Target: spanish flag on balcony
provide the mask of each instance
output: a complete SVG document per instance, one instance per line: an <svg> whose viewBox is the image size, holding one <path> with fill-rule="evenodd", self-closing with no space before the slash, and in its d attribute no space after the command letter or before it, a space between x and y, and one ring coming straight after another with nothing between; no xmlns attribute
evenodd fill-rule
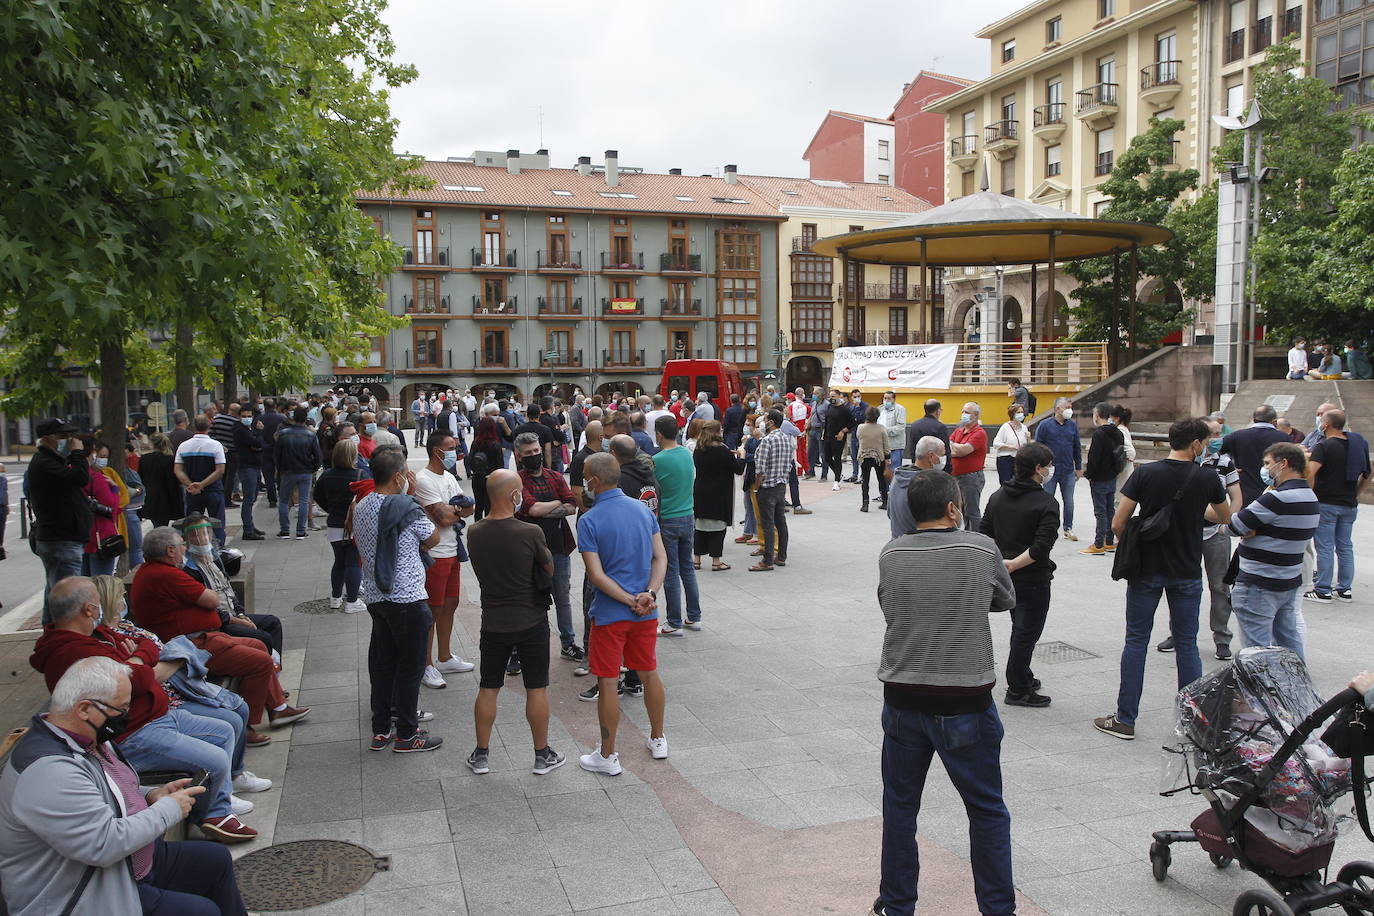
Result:
<svg viewBox="0 0 1374 916"><path fill-rule="evenodd" d="M611 300L611 310L614 312L635 312L638 308L638 300L634 298L616 298Z"/></svg>

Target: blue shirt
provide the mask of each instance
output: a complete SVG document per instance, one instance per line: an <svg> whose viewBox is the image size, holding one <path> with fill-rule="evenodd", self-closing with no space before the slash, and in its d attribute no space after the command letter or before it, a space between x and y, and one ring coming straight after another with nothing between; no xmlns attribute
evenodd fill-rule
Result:
<svg viewBox="0 0 1374 916"><path fill-rule="evenodd" d="M1052 417L1041 421L1036 430L1035 440L1049 447L1053 455L1056 475L1072 469L1082 468L1081 445L1078 423L1074 420L1062 421Z"/></svg>
<svg viewBox="0 0 1374 916"><path fill-rule="evenodd" d="M605 574L631 596L648 590L653 556L653 536L659 532L659 525L652 512L640 502L629 498L617 487L598 494L592 508L581 515L577 525L577 536L580 553L596 553ZM619 621L656 620L656 612L642 617L633 613L628 606L607 595L598 588L594 588L589 613L595 623L602 626Z"/></svg>

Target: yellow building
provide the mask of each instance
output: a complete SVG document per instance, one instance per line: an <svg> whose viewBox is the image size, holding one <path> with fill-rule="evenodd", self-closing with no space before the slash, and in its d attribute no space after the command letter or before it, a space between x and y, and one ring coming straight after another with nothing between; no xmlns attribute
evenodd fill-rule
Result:
<svg viewBox="0 0 1374 916"><path fill-rule="evenodd" d="M774 350L780 376L788 388L828 384L834 347L867 344L913 344L937 340L944 324L941 279L937 272L929 296L923 296L918 268L853 265L849 299L856 300L855 284L863 284L862 305L843 307L837 286L839 266L834 259L812 253L811 244L820 238L889 225L931 208L929 203L890 185L832 180L739 175L739 181L775 205L788 220L779 228L778 339Z"/></svg>
<svg viewBox="0 0 1374 916"><path fill-rule="evenodd" d="M1198 168L1205 183L1214 180L1209 155L1221 136L1212 115L1242 112L1250 95L1249 73L1270 43L1290 35L1301 35L1304 24L1300 0L1039 0L977 32L990 43L991 76L928 107L946 116L948 200L979 191L985 178L991 190L1085 215L1098 215L1109 201L1098 187L1110 174L1116 158L1155 116L1179 118L1186 124L1175 140L1174 167ZM1044 318L1029 328L1031 312L1041 317L1051 308L1052 339L1069 333L1063 311L1075 282L1061 273L1054 291L1047 288L1043 271L1009 267L1001 276L1005 340L1044 339ZM997 285L996 274L980 267L948 275L947 339L961 340L980 323L977 294ZM1136 294L1145 302L1178 297L1178 293L1143 277ZM1211 311L1203 306L1186 340L1210 332Z"/></svg>

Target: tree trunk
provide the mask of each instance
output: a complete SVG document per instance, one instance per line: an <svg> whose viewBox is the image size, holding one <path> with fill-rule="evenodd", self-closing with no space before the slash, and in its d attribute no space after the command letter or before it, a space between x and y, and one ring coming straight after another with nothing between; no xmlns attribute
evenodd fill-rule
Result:
<svg viewBox="0 0 1374 916"><path fill-rule="evenodd" d="M234 359L231 353L226 350L222 363L223 381L223 403L227 409L228 404L238 401L238 379Z"/></svg>
<svg viewBox="0 0 1374 916"><path fill-rule="evenodd" d="M188 417L194 417L197 410L197 386L191 370L191 352L194 342L194 331L187 323L179 322L176 327L175 338L176 345L175 362L175 394L178 408L186 411ZM168 427L172 426L169 420Z"/></svg>
<svg viewBox="0 0 1374 916"><path fill-rule="evenodd" d="M127 407L126 364L122 332L116 331L100 345L100 376L101 396L100 425L102 429L102 441L110 448L109 465L122 475L126 469L125 458L125 445L127 438Z"/></svg>

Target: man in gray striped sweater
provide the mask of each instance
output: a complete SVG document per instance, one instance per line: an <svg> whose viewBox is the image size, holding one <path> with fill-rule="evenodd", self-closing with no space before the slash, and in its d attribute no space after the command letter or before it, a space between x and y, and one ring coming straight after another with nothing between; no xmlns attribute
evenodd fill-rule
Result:
<svg viewBox="0 0 1374 916"><path fill-rule="evenodd" d="M942 471L926 471L912 477L905 495L917 530L891 540L880 554L878 598L887 623L878 675L884 686L882 770L884 786L880 893L870 912L879 916L912 916L916 902L919 867L916 832L925 778L933 758L938 755L969 813L972 867L978 911L986 916L1014 916L1015 902L1010 845L1010 817L1002 797L1000 746L1004 731L991 693L996 680L988 614L1016 605L1011 579L996 543L985 535L963 530L962 496L953 477Z"/></svg>
<svg viewBox="0 0 1374 916"><path fill-rule="evenodd" d="M1303 627L1299 609L1304 549L1315 533L1320 519L1318 499L1305 478L1307 458L1300 446L1288 442L1270 445L1264 452L1260 475L1269 488L1230 520L1229 530L1243 538L1239 550L1239 572L1230 598L1244 646L1283 646L1303 656Z"/></svg>

